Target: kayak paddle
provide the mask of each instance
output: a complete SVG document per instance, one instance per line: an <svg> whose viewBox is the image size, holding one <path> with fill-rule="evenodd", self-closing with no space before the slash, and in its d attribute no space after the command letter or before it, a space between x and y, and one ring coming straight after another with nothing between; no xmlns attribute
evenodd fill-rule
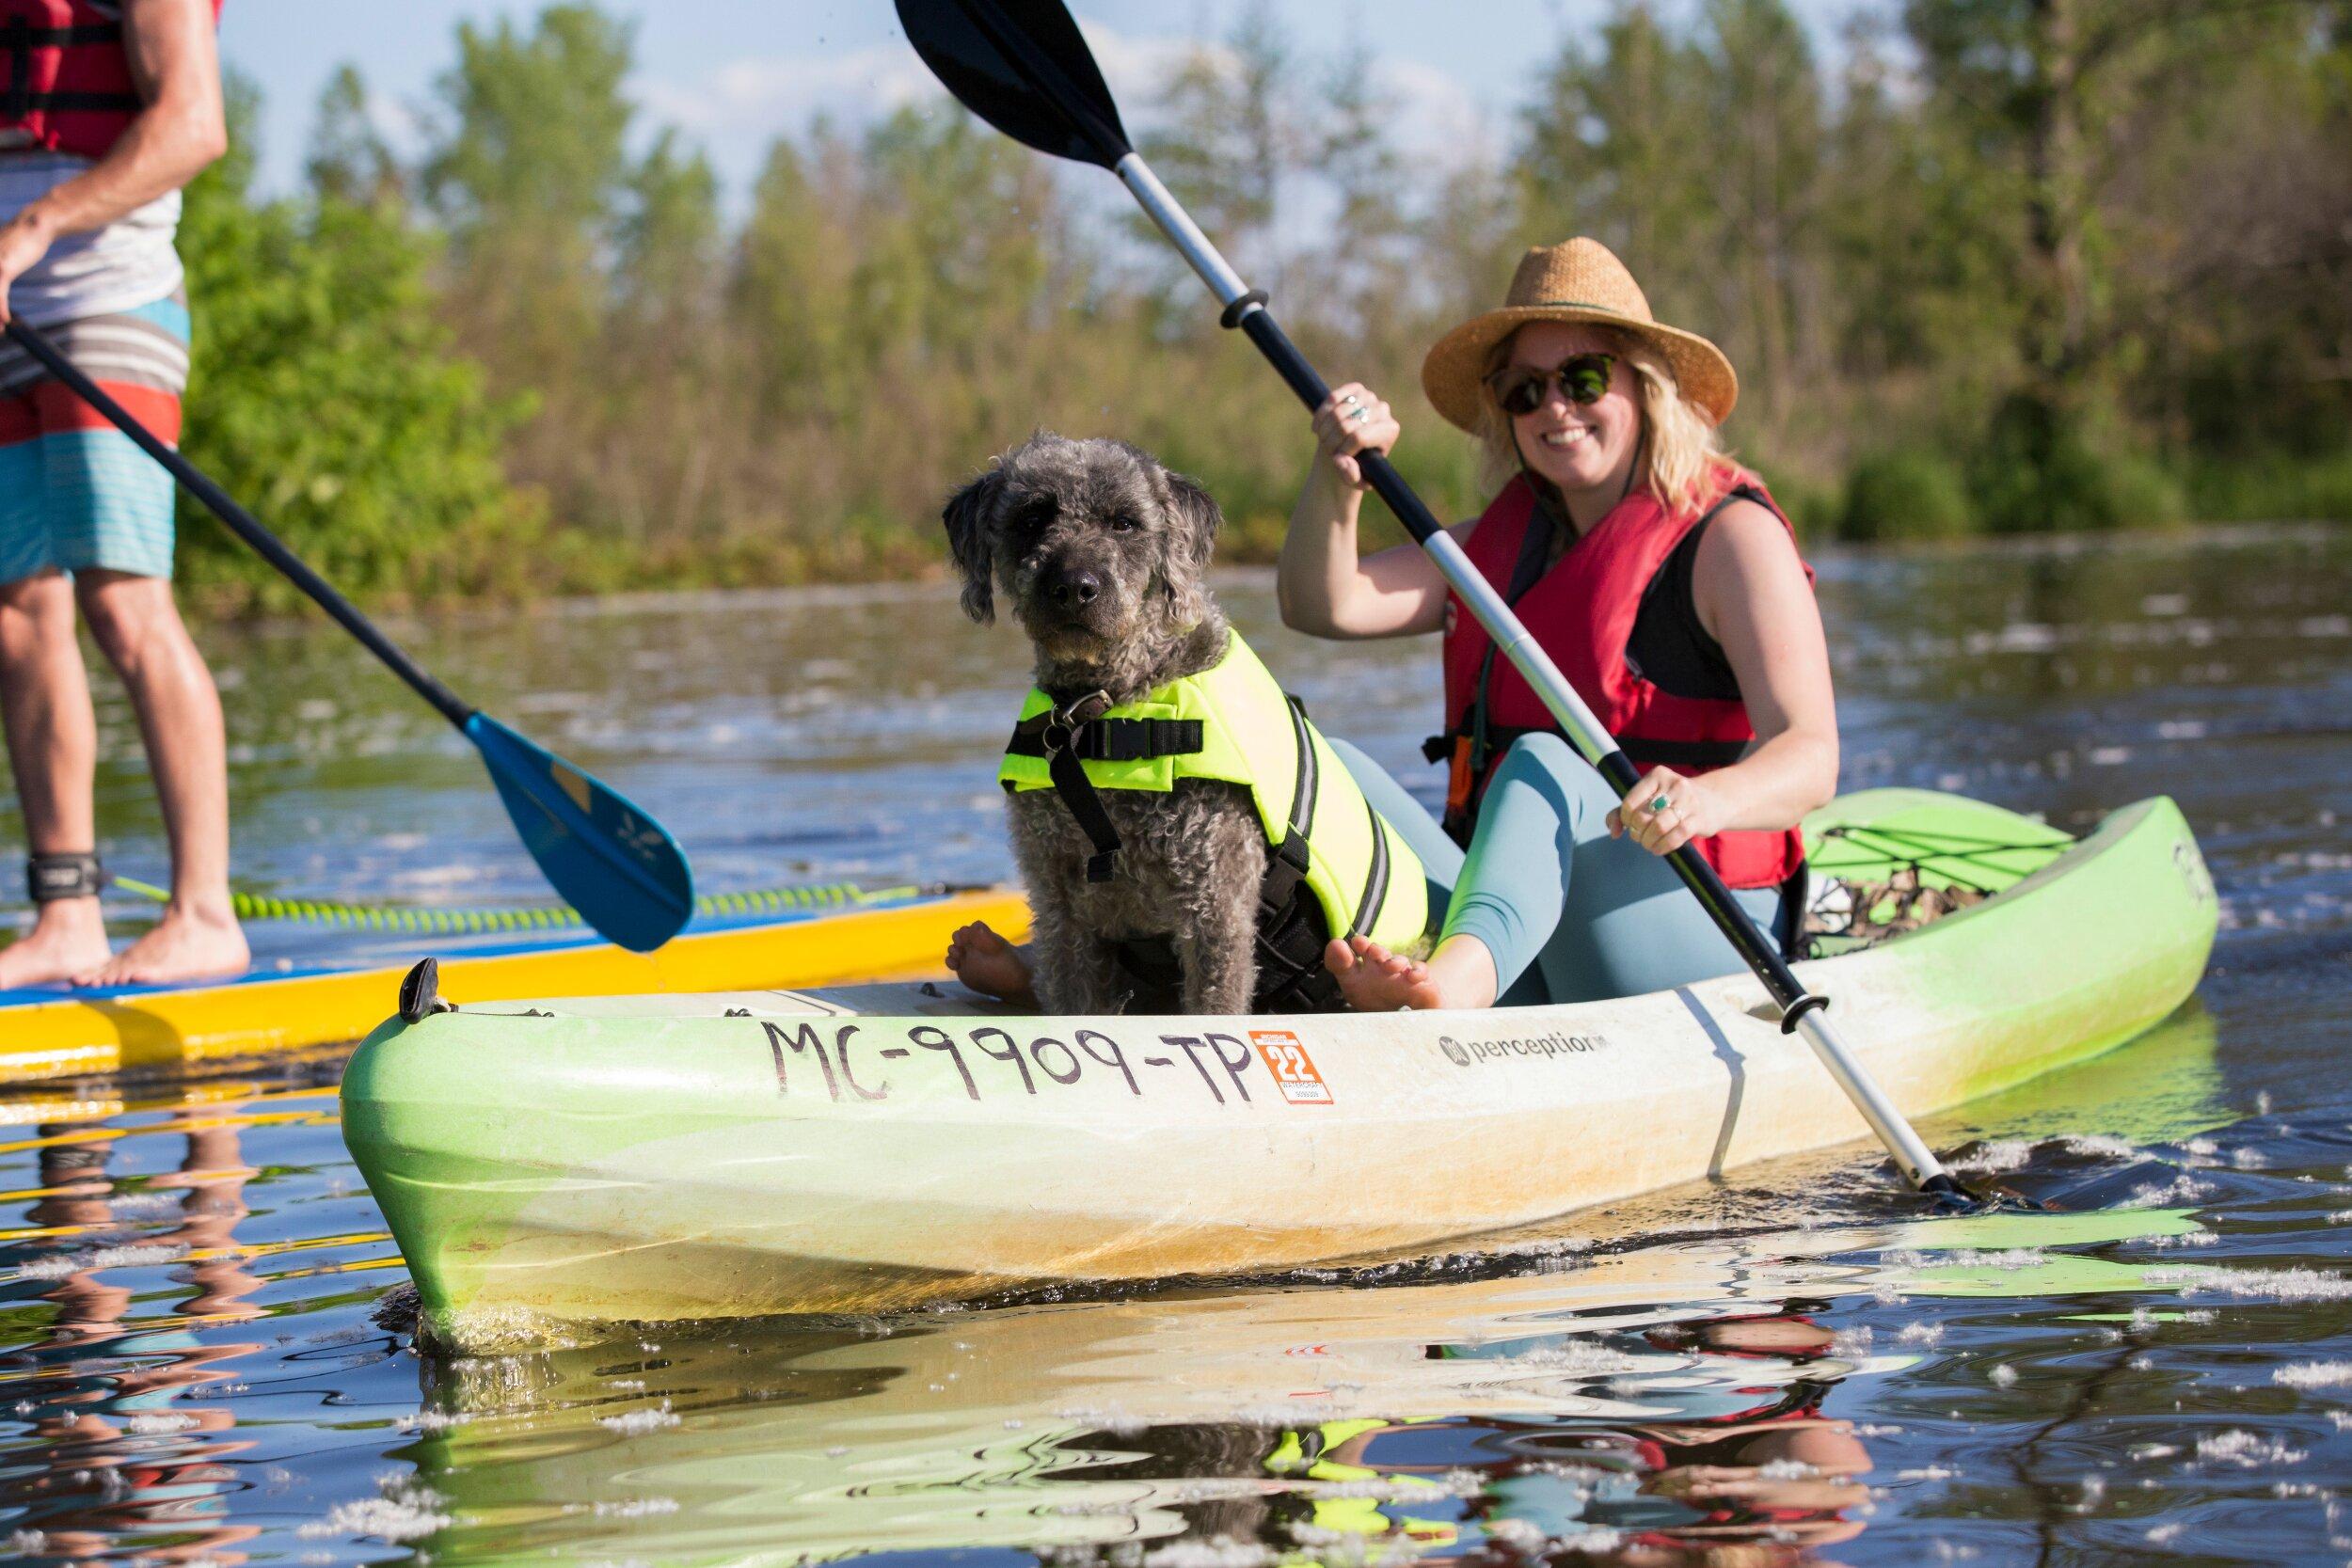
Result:
<svg viewBox="0 0 2352 1568"><path fill-rule="evenodd" d="M601 936L632 951L651 951L677 933L693 911L691 873L680 848L660 824L614 790L466 703L419 666L345 598L168 443L162 441L61 354L47 337L17 317L8 321L6 334L75 395L97 410L170 472L177 482L463 733L475 745L524 844L558 894Z"/></svg>
<svg viewBox="0 0 2352 1568"><path fill-rule="evenodd" d="M1266 293L1247 286L1131 145L1099 68L1062 0L896 0L898 15L914 48L954 96L1003 134L1051 155L1094 164L1114 172L1224 307L1221 325L1243 331L1311 410L1321 405L1330 389L1270 316ZM1713 868L1687 844L1667 858L1780 1008L1783 1033L1801 1033L1913 1184L1947 1201L1978 1202L1939 1162L1849 1049L1825 1016L1826 998L1806 991L1773 942L1734 899ZM1359 469L1558 721L1568 739L1621 796L1637 788L1641 776L1553 662L1382 452L1367 451L1358 456Z"/></svg>

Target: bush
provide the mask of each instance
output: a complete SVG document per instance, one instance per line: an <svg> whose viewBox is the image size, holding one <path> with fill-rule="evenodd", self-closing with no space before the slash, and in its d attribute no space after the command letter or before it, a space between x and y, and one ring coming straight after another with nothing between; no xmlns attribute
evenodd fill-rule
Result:
<svg viewBox="0 0 2352 1568"><path fill-rule="evenodd" d="M1797 532L1800 542L1837 536L1837 512L1843 497L1834 481L1825 484L1804 470L1750 453L1736 453L1737 459L1753 469L1781 506L1781 514Z"/></svg>
<svg viewBox="0 0 2352 1568"><path fill-rule="evenodd" d="M394 208L335 198L253 200L249 136L237 135L238 150L190 186L181 237L196 333L185 441L190 457L340 589L356 596L390 593L434 594L531 586L527 562L542 522L532 499L509 488L501 450L523 409L490 396L482 368L455 350L430 282L435 245ZM210 597L246 603L290 603L295 593L191 500L180 512L183 578Z"/></svg>
<svg viewBox="0 0 2352 1568"><path fill-rule="evenodd" d="M2179 484L2152 459L2132 450L2119 437L2102 436L2091 420L2058 410L2042 398L2023 394L2010 398L1994 416L1983 442L1967 466L1972 489L1988 527L2002 533L2095 531L2164 527L2181 521L2186 508Z"/></svg>
<svg viewBox="0 0 2352 1568"><path fill-rule="evenodd" d="M1843 538L1866 541L1936 539L1963 536L1978 531L1979 519L1959 465L1941 453L1916 448L1899 448L1868 454L1856 463L1850 477L1838 531Z"/></svg>
<svg viewBox="0 0 2352 1568"><path fill-rule="evenodd" d="M2315 456L2281 451L2262 454L2201 459L2188 466L2187 490L2194 515L2200 521L2321 521L2352 522L2352 453Z"/></svg>

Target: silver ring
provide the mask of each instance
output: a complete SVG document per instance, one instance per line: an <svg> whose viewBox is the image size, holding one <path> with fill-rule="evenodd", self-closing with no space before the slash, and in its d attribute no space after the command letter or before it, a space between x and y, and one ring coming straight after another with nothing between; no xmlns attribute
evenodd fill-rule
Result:
<svg viewBox="0 0 2352 1568"><path fill-rule="evenodd" d="M1372 411L1369 407L1358 406L1352 410L1348 417L1352 420L1359 421L1367 420L1372 417Z"/></svg>

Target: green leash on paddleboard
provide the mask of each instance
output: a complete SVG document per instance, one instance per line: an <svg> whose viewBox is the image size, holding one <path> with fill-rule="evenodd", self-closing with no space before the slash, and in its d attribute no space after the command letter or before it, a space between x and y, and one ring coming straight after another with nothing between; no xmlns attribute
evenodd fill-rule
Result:
<svg viewBox="0 0 2352 1568"><path fill-rule="evenodd" d="M477 909L356 904L331 900L290 899L239 891L231 895L232 910L241 920L294 922L332 927L409 934L479 934L581 927L586 924L578 912L563 906ZM697 897L693 914L703 918L722 918L806 911L843 910L908 899L923 893L915 884L873 889L847 882L750 890ZM168 902L168 890L134 878L110 873L107 884L156 903Z"/></svg>

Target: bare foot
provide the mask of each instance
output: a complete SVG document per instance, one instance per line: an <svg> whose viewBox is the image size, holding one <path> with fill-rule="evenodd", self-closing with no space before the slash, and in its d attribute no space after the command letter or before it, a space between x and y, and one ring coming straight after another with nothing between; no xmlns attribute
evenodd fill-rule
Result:
<svg viewBox="0 0 2352 1568"><path fill-rule="evenodd" d="M169 908L156 926L109 960L74 974L72 982L78 987L107 987L136 984L155 984L242 974L249 965L250 954L240 926L230 914L201 914L176 906Z"/></svg>
<svg viewBox="0 0 2352 1568"><path fill-rule="evenodd" d="M1034 1006L1038 1004L1032 987L1032 971L1024 953L983 922L974 922L954 931L946 955L946 964L964 985L982 994Z"/></svg>
<svg viewBox="0 0 2352 1568"><path fill-rule="evenodd" d="M0 990L60 982L109 961L110 954L97 897L59 899L40 906L33 931L0 951Z"/></svg>
<svg viewBox="0 0 2352 1568"><path fill-rule="evenodd" d="M1325 965L1333 974L1348 1005L1356 1011L1435 1010L1448 1004L1427 963L1395 954L1359 935L1327 944Z"/></svg>

